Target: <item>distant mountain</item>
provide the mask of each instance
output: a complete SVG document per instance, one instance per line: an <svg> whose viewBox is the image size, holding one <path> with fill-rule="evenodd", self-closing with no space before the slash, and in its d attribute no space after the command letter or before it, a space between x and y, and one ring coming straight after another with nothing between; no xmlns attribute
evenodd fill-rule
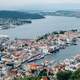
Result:
<svg viewBox="0 0 80 80"><path fill-rule="evenodd" d="M41 12L42 15L46 15L57 16L62 16L71 17L75 17L80 18L80 10L76 10L72 11L68 10L70 11L66 10L59 10L55 12Z"/></svg>
<svg viewBox="0 0 80 80"><path fill-rule="evenodd" d="M0 18L4 18L17 19L39 19L44 18L44 16L37 13L30 13L26 12L14 11L0 11Z"/></svg>
<svg viewBox="0 0 80 80"><path fill-rule="evenodd" d="M70 11L61 10L57 11L53 14L57 16L61 16L74 17L79 17L80 19L80 11Z"/></svg>

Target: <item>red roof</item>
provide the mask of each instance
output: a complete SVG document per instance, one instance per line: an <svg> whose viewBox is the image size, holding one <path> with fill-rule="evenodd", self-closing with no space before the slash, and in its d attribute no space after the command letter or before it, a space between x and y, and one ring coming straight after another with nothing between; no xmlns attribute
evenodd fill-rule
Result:
<svg viewBox="0 0 80 80"><path fill-rule="evenodd" d="M41 78L44 80L50 80L46 77Z"/></svg>

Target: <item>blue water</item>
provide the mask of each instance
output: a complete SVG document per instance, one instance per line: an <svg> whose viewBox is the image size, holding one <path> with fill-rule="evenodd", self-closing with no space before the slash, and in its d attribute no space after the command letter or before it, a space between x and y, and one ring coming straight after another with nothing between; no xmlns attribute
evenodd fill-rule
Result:
<svg viewBox="0 0 80 80"><path fill-rule="evenodd" d="M16 28L12 29L4 30L0 30L0 34L5 34L9 36L11 38L16 38L14 37L21 38L36 38L36 37L44 34L50 32L57 30L57 31L62 30L67 30L75 28L79 29L80 25L80 18L68 17L54 16L46 16L46 18L44 19L32 20L32 24L26 24L22 26L16 26Z"/></svg>
<svg viewBox="0 0 80 80"><path fill-rule="evenodd" d="M15 37L20 38L35 38L49 32L55 31L58 30L56 31L63 30L78 29L79 31L80 27L80 18L68 17L54 16L48 16L44 19L32 20L32 24L28 24L21 26L16 26L16 28L12 29L4 30L0 30L0 34L5 34L9 36L10 38L14 39ZM77 44L79 45L67 47L66 49L60 50L60 52L52 54L47 56L43 59L35 61L35 62L40 64L41 63L45 60L52 61L50 60L55 60L56 64L57 63L65 59L66 58L71 58L77 54L79 54L80 52L80 42Z"/></svg>
<svg viewBox="0 0 80 80"><path fill-rule="evenodd" d="M63 60L67 58L68 59L73 58L73 57L77 55L75 54L80 54L80 42L78 42L78 45L74 45L70 46L65 49L61 49L59 52L48 55L43 58L43 59L35 61L35 63L41 64L42 63L46 60L50 61L54 60L56 65L56 63L59 63L63 61Z"/></svg>

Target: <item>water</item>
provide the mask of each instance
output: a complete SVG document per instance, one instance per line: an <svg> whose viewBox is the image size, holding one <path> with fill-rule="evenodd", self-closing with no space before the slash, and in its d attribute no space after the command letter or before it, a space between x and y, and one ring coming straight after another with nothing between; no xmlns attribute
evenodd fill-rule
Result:
<svg viewBox="0 0 80 80"><path fill-rule="evenodd" d="M33 19L32 24L28 24L21 26L17 26L16 28L12 29L4 30L0 30L0 34L5 34L9 36L11 38L16 38L14 37L21 38L36 38L38 36L42 35L46 33L55 31L58 30L56 31L63 30L78 29L79 31L80 25L80 18L68 17L54 16L47 16L46 19L42 19L34 20ZM80 53L80 42L77 44L79 45L67 47L66 49L60 50L60 52L52 54L47 56L43 59L35 61L35 63L39 63L39 64L43 62L45 60L52 61L50 60L55 60L57 63L65 59L66 58L70 58L74 56L79 53Z"/></svg>
<svg viewBox="0 0 80 80"><path fill-rule="evenodd" d="M60 52L55 53L45 56L43 59L35 61L35 63L36 63L40 64L44 62L45 60L50 61L54 60L55 63L54 64L62 62L63 60L67 58L68 59L69 59L73 58L76 54L80 54L80 42L78 42L78 45L74 45L70 46L65 49L60 50Z"/></svg>
<svg viewBox="0 0 80 80"><path fill-rule="evenodd" d="M9 36L11 38L37 38L35 37L40 36L46 33L55 31L58 30L56 31L63 30L67 30L76 28L79 29L80 25L80 18L68 17L53 16L48 16L44 19L33 20L32 23L33 24L28 24L21 26L17 26L16 28L12 29L4 30L0 30L0 34L5 34Z"/></svg>

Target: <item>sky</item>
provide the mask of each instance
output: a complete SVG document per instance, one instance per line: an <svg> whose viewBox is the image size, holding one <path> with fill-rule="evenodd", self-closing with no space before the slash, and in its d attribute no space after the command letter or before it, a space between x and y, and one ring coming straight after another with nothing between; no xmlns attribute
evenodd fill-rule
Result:
<svg viewBox="0 0 80 80"><path fill-rule="evenodd" d="M34 10L38 9L41 10L39 9L44 9L42 10L47 9L53 9L51 8L58 9L79 9L80 7L80 0L0 0L0 10L13 10L20 9L18 10L22 9L20 10L25 9L23 10L36 9Z"/></svg>

